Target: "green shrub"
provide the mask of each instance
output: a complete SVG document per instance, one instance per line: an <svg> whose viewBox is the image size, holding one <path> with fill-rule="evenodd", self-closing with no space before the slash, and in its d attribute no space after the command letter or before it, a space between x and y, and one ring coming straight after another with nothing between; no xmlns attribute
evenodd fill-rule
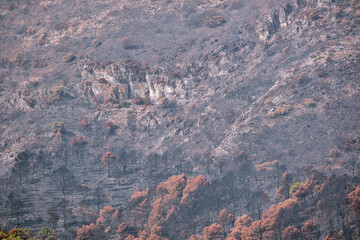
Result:
<svg viewBox="0 0 360 240"><path fill-rule="evenodd" d="M0 239L6 239L8 235L6 235L8 234L2 231L0 231Z"/></svg>
<svg viewBox="0 0 360 240"><path fill-rule="evenodd" d="M53 130L51 131L58 132L56 131L61 131L63 128L64 123L59 121L55 121L52 125L51 129Z"/></svg>
<svg viewBox="0 0 360 240"><path fill-rule="evenodd" d="M290 188L289 193L292 194L293 193L300 187L301 183L299 182L295 182Z"/></svg>
<svg viewBox="0 0 360 240"><path fill-rule="evenodd" d="M54 230L53 230L50 228L45 226L45 227L42 228L38 235L39 235L41 239L46 240L51 240L56 239Z"/></svg>
<svg viewBox="0 0 360 240"><path fill-rule="evenodd" d="M119 83L126 84L127 82L127 81L123 76L123 74L121 70L120 71L118 75L117 79Z"/></svg>
<svg viewBox="0 0 360 240"><path fill-rule="evenodd" d="M132 104L130 103L125 100L124 100L120 102L122 103L120 104L122 108L123 107L128 107Z"/></svg>
<svg viewBox="0 0 360 240"><path fill-rule="evenodd" d="M323 56L319 56L315 58L314 61L317 61L322 59L326 57Z"/></svg>

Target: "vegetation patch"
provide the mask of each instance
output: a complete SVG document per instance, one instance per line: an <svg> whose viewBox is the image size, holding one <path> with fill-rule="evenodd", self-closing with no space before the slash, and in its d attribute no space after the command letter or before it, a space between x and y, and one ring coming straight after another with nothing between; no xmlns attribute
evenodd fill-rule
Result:
<svg viewBox="0 0 360 240"><path fill-rule="evenodd" d="M278 107L274 110L269 111L267 114L269 117L274 118L278 116L285 115L291 110L291 106L289 105L285 105Z"/></svg>
<svg viewBox="0 0 360 240"><path fill-rule="evenodd" d="M70 53L66 54L64 57L63 55L63 60L67 63L72 61L75 60L76 57L75 56L73 53Z"/></svg>
<svg viewBox="0 0 360 240"><path fill-rule="evenodd" d="M226 21L223 16L219 15L215 15L211 16L206 16L204 20L204 22L208 27L213 28L223 25L223 24L227 22Z"/></svg>
<svg viewBox="0 0 360 240"><path fill-rule="evenodd" d="M319 56L315 58L314 57L314 61L318 61L326 57L322 56Z"/></svg>
<svg viewBox="0 0 360 240"><path fill-rule="evenodd" d="M59 121L55 121L52 125L51 129L53 132L57 132L62 131L64 127L64 123Z"/></svg>

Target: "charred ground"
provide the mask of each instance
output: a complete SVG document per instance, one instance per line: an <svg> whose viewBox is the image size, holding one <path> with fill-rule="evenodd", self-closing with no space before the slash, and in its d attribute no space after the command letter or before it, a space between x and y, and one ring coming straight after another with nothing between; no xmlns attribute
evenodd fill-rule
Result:
<svg viewBox="0 0 360 240"><path fill-rule="evenodd" d="M255 220L260 216L247 205L249 192L255 194L258 189L264 189L271 199L264 206L276 203L275 194L283 172L295 175L294 182L304 182L309 175L309 165L326 176L348 174L348 195L358 183L359 119L359 1L319 1L252 2L230 1L69 1L1 1L1 26L0 67L1 131L1 226L8 228L17 223L37 229L48 224L66 236L73 236L75 229L94 220L102 207L108 205L121 209L130 209L127 202L137 187L154 189L162 181L173 175L184 173L190 176L204 175L213 185L231 189L220 196L227 196L207 211L209 216L218 214L221 209L226 208L237 217L246 212ZM196 228L183 236L201 232L213 219L207 217L197 223ZM101 158L109 151L116 157L111 161ZM87 218L82 220L84 209L89 212ZM249 177L249 187L242 176ZM17 196L17 202L11 201L12 196ZM14 203L20 204L16 213Z"/></svg>

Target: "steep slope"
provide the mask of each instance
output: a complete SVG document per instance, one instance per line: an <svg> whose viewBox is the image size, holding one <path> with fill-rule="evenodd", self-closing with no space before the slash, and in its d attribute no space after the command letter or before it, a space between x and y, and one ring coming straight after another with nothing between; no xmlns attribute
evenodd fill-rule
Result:
<svg viewBox="0 0 360 240"><path fill-rule="evenodd" d="M80 225L80 204L96 214L105 205L123 208L136 188L154 187L169 176L183 172L191 176L202 174L212 181L222 181L233 174L240 160L248 159L255 165L278 160L290 173L312 164L318 170L339 174L350 173L347 163L355 157L358 164L358 151L359 89L359 1L276 1L270 2L256 1L252 3L240 1L147 1L25 1L18 0L1 3L0 108L1 190L4 194L0 196L1 225L8 227L18 223L37 228L57 218L53 226L61 230ZM276 177L260 173L252 181L252 191L267 182L264 187L274 199ZM101 165L101 158L108 150L117 156L109 171ZM247 211L245 206L238 207L227 201L223 204L234 207L234 214ZM17 196L19 212L14 211L13 194ZM74 180L64 185L59 179L64 178ZM71 213L62 210L67 204Z"/></svg>

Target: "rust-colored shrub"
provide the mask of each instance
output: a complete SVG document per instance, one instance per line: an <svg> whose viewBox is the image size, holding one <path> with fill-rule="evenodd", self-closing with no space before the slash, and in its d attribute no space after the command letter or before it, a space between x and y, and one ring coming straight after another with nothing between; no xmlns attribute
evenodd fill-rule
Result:
<svg viewBox="0 0 360 240"><path fill-rule="evenodd" d="M77 235L76 240L81 240L98 239L103 239L105 238L105 234L104 233L98 226L93 223L89 224L91 225L85 225L81 228L77 230Z"/></svg>
<svg viewBox="0 0 360 240"><path fill-rule="evenodd" d="M133 227L127 223L121 223L118 227L117 232L119 240L120 239L129 239L126 237L132 236L137 234L136 228Z"/></svg>
<svg viewBox="0 0 360 240"><path fill-rule="evenodd" d="M108 120L106 121L105 122L105 131L107 134L111 134L114 133L114 132L117 127L112 121Z"/></svg>
<svg viewBox="0 0 360 240"><path fill-rule="evenodd" d="M105 69L108 65L112 64L112 61L110 60L106 60L108 61L102 62L100 64L100 68Z"/></svg>
<svg viewBox="0 0 360 240"><path fill-rule="evenodd" d="M123 48L126 49L131 49L135 47L134 43L131 41L129 37L125 37L120 40L120 41L122 45Z"/></svg>
<svg viewBox="0 0 360 240"><path fill-rule="evenodd" d="M115 212L115 209L113 207L109 206L105 206L100 212L99 214L99 218L96 221L96 225L98 226L102 225L104 226L110 222L112 218L112 216Z"/></svg>
<svg viewBox="0 0 360 240"><path fill-rule="evenodd" d="M138 189L136 189L136 190L131 197L129 201L130 204L133 205L138 205L142 203L146 200L149 200L147 199L149 196L149 189L148 187L145 191L141 191Z"/></svg>
<svg viewBox="0 0 360 240"><path fill-rule="evenodd" d="M261 164L255 165L255 169L258 171L264 170L267 171L273 171L283 166L282 163L278 160L274 160L271 162L265 162Z"/></svg>
<svg viewBox="0 0 360 240"><path fill-rule="evenodd" d="M163 97L159 99L158 102L159 105L166 106L169 102L167 98L165 97Z"/></svg>
<svg viewBox="0 0 360 240"><path fill-rule="evenodd" d="M316 11L314 10L308 13L308 17L312 20L317 20L321 18L319 13Z"/></svg>
<svg viewBox="0 0 360 240"><path fill-rule="evenodd" d="M190 204L190 203L193 199L192 200L191 196L194 192L199 190L201 188L208 185L209 183L202 174L197 177L193 178L189 178L187 182L186 186L183 191L181 201L180 199L180 204Z"/></svg>
<svg viewBox="0 0 360 240"><path fill-rule="evenodd" d="M294 78L294 82L300 85L306 83L307 82L307 78L303 76L299 76Z"/></svg>
<svg viewBox="0 0 360 240"><path fill-rule="evenodd" d="M83 127L81 128L86 128L88 125L87 120L85 119L83 119L78 122L79 126Z"/></svg>
<svg viewBox="0 0 360 240"><path fill-rule="evenodd" d="M81 136L77 136L79 137L73 138L71 140L71 146L76 147L81 146L86 144L86 142L85 137Z"/></svg>
<svg viewBox="0 0 360 240"><path fill-rule="evenodd" d="M315 107L316 105L313 99L311 98L305 98L304 105L308 107Z"/></svg>
<svg viewBox="0 0 360 240"><path fill-rule="evenodd" d="M96 38L97 39L93 39L92 41L92 45L96 47L101 45L101 41L100 40Z"/></svg>
<svg viewBox="0 0 360 240"><path fill-rule="evenodd" d="M104 154L101 159L102 164L107 167L108 171L108 175L110 178L111 174L110 176L110 170L112 163L115 161L116 157L110 152L108 152Z"/></svg>
<svg viewBox="0 0 360 240"><path fill-rule="evenodd" d="M305 222L301 230L302 230L303 236L307 238L305 239L312 239L316 237L317 233L317 227L313 220L310 219L306 222Z"/></svg>
<svg viewBox="0 0 360 240"><path fill-rule="evenodd" d="M144 100L143 99L138 97L139 98L134 99L133 102L135 105L143 105L144 104Z"/></svg>
<svg viewBox="0 0 360 240"><path fill-rule="evenodd" d="M37 68L43 68L48 66L48 63L44 61L39 60L35 60L32 65L32 67Z"/></svg>
<svg viewBox="0 0 360 240"><path fill-rule="evenodd" d="M98 82L102 84L106 84L107 82L108 81L104 78L100 78L99 77Z"/></svg>
<svg viewBox="0 0 360 240"><path fill-rule="evenodd" d="M301 234L300 230L292 226L289 226L284 229L283 238L285 240L300 240L301 238Z"/></svg>
<svg viewBox="0 0 360 240"><path fill-rule="evenodd" d="M220 211L218 218L218 219L220 223L223 222L232 222L234 221L234 217L231 213L230 215L226 209L222 209L224 210Z"/></svg>
<svg viewBox="0 0 360 240"><path fill-rule="evenodd" d="M331 149L329 152L329 156L335 158L340 156L340 153L338 149Z"/></svg>
<svg viewBox="0 0 360 240"><path fill-rule="evenodd" d="M175 175L171 177L165 182L161 182L158 186L156 190L158 194L163 194L164 196L164 203L166 204L170 204L175 203L178 199L180 197L183 195L183 191L186 186L188 178L183 174L179 175Z"/></svg>
<svg viewBox="0 0 360 240"><path fill-rule="evenodd" d="M360 186L357 186L354 191L347 195L346 199L350 210L350 222L354 227L357 231L357 234L360 234L360 228L359 224L360 220Z"/></svg>
<svg viewBox="0 0 360 240"><path fill-rule="evenodd" d="M171 123L176 122L178 122L176 121L180 118L180 114L176 114L175 116L171 117L169 117L169 120Z"/></svg>
<svg viewBox="0 0 360 240"><path fill-rule="evenodd" d="M223 24L227 22L226 21L223 16L219 15L215 15L211 16L206 16L204 20L204 22L208 27L213 28L223 25Z"/></svg>
<svg viewBox="0 0 360 240"><path fill-rule="evenodd" d="M288 52L289 47L287 46L283 48L282 53L284 53Z"/></svg>
<svg viewBox="0 0 360 240"><path fill-rule="evenodd" d="M346 139L343 140L342 146L344 150L349 152L358 151L360 150L360 139L358 135L349 134Z"/></svg>
<svg viewBox="0 0 360 240"><path fill-rule="evenodd" d="M327 77L328 75L325 71L321 70L320 70L317 72L318 76L318 77L323 78L323 77Z"/></svg>
<svg viewBox="0 0 360 240"><path fill-rule="evenodd" d="M209 226L204 228L203 232L203 236L204 236L206 240L216 240L223 239L225 236L225 231L223 227L219 224L218 223L214 223Z"/></svg>
<svg viewBox="0 0 360 240"><path fill-rule="evenodd" d="M66 54L64 57L63 55L63 60L67 63L72 61L75 60L76 57L75 56L73 53L70 53Z"/></svg>
<svg viewBox="0 0 360 240"><path fill-rule="evenodd" d="M24 97L23 99L28 106L32 108L35 107L36 103L36 100L31 98L26 98Z"/></svg>
<svg viewBox="0 0 360 240"><path fill-rule="evenodd" d="M289 105L283 105L278 107L274 110L269 111L267 115L272 118L282 115L286 115L291 110L291 106Z"/></svg>

